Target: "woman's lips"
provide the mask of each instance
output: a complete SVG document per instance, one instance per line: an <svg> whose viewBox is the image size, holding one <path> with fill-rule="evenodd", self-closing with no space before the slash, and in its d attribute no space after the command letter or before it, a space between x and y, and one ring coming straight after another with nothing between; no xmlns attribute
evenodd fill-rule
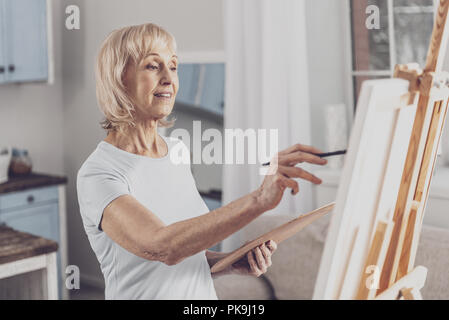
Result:
<svg viewBox="0 0 449 320"><path fill-rule="evenodd" d="M173 98L170 96L171 97L160 96L154 96L155 98L161 100L165 101L169 101Z"/></svg>

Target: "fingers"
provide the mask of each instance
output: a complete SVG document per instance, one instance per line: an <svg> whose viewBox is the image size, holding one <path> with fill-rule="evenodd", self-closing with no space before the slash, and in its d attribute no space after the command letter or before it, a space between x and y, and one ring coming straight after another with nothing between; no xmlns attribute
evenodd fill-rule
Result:
<svg viewBox="0 0 449 320"><path fill-rule="evenodd" d="M258 266L258 265L254 257L254 253L252 252L255 250L252 250L247 253L247 257L248 263L250 267L250 274L252 274L256 276L257 277L259 277L262 273Z"/></svg>
<svg viewBox="0 0 449 320"><path fill-rule="evenodd" d="M322 151L314 147L306 145L303 145L298 143L280 152L279 151L279 155L284 155L297 151L302 151L310 153L323 153Z"/></svg>
<svg viewBox="0 0 449 320"><path fill-rule="evenodd" d="M289 178L300 178L311 182L315 184L321 184L322 182L323 181L314 175L302 169L297 167L279 166L278 169L279 172L285 175Z"/></svg>
<svg viewBox="0 0 449 320"><path fill-rule="evenodd" d="M256 260L258 267L258 268L261 273L262 274L266 272L267 271L267 267L265 263L265 259L260 248L261 247L255 247L257 248L253 249Z"/></svg>
<svg viewBox="0 0 449 320"><path fill-rule="evenodd" d="M247 257L248 262L250 267L250 273L258 277L266 272L267 270L272 264L271 256L276 249L278 244L271 240L259 246L248 252Z"/></svg>
<svg viewBox="0 0 449 320"><path fill-rule="evenodd" d="M270 240L269 242L268 240L267 246L271 253L273 253L277 248L277 244L274 240Z"/></svg>
<svg viewBox="0 0 449 320"><path fill-rule="evenodd" d="M294 165L298 163L305 162L318 165L323 165L327 164L327 160L319 157L310 153L299 151L295 151L295 152L279 157L278 163L281 165Z"/></svg>
<svg viewBox="0 0 449 320"><path fill-rule="evenodd" d="M265 244L262 244L260 247L260 249L262 253L264 259L265 265L266 267L270 267L272 264L271 256L271 252Z"/></svg>
<svg viewBox="0 0 449 320"><path fill-rule="evenodd" d="M292 194L294 195L298 193L299 191L299 184L295 181L285 176L281 175L279 177L279 181L280 185L283 189L287 188L291 188L292 190Z"/></svg>

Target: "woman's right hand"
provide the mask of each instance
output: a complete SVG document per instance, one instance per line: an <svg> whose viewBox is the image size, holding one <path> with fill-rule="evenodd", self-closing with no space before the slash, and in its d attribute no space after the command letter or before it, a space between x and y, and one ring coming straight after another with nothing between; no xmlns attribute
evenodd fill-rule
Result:
<svg viewBox="0 0 449 320"><path fill-rule="evenodd" d="M310 181L315 184L321 184L321 179L306 171L300 168L294 166L298 163L306 162L319 165L325 165L328 161L313 154L323 152L311 146L296 144L278 153L270 162L270 166L263 182L257 191L257 195L258 203L267 211L273 209L280 203L285 189L292 188L292 194L296 195L299 191L299 184L292 178L299 178Z"/></svg>

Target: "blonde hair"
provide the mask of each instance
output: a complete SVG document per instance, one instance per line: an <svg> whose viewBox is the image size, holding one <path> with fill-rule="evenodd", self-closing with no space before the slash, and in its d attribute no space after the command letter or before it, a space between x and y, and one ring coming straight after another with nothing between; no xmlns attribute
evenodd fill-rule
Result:
<svg viewBox="0 0 449 320"><path fill-rule="evenodd" d="M140 25L130 26L115 30L110 33L104 41L97 57L95 75L96 73L96 93L99 106L105 117L100 123L103 129L108 131L123 130L125 126L136 126L132 113L134 110L132 99L128 96L123 80L124 74L129 63L139 64L144 57L157 45L161 45L168 46L170 50L176 51L176 43L174 37L168 32L162 28L152 23L149 23ZM174 125L174 120L168 120L166 118L158 120L158 126L163 127L170 127Z"/></svg>

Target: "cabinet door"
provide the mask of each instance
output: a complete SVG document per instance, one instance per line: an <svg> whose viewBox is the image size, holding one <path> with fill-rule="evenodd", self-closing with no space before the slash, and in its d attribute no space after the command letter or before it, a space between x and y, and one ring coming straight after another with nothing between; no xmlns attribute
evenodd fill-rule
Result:
<svg viewBox="0 0 449 320"><path fill-rule="evenodd" d="M47 33L46 0L4 0L4 10L6 34L5 44L6 48L6 82L12 82L32 81L45 80L48 78L48 56Z"/></svg>
<svg viewBox="0 0 449 320"><path fill-rule="evenodd" d="M200 65L196 64L179 64L178 70L179 84L179 90L177 94L176 101L179 102L191 105L195 105L195 100L197 92L198 86L199 77L200 69Z"/></svg>
<svg viewBox="0 0 449 320"><path fill-rule="evenodd" d="M3 83L5 80L5 75L6 71L5 66L5 39L6 35L5 28L5 23L4 4L4 0L0 0L0 83Z"/></svg>
<svg viewBox="0 0 449 320"><path fill-rule="evenodd" d="M224 84L225 86L224 64L205 64L205 71L202 94L200 103L201 107L205 108L211 111L219 114L223 114L224 98Z"/></svg>
<svg viewBox="0 0 449 320"><path fill-rule="evenodd" d="M59 233L58 204L56 202L51 204L43 205L20 210L16 210L0 214L0 222L4 222L9 226L17 230L29 233L59 242Z"/></svg>

